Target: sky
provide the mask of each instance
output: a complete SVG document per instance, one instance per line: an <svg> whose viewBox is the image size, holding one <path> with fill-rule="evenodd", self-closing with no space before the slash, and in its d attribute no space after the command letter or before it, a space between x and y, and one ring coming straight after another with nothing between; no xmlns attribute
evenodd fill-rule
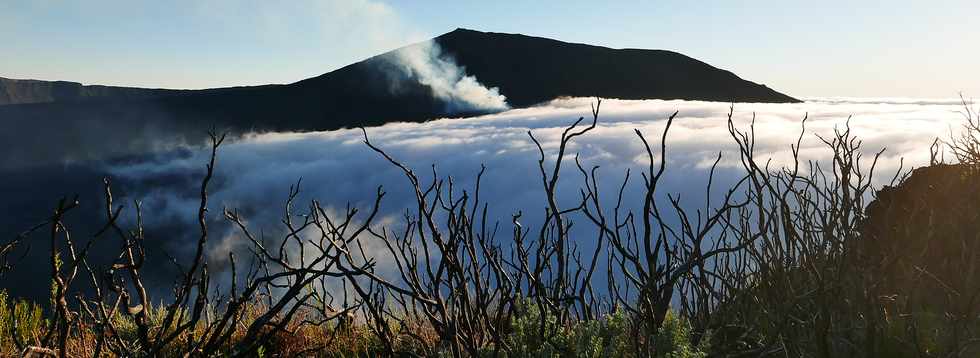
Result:
<svg viewBox="0 0 980 358"><path fill-rule="evenodd" d="M967 0L907 1L632 1L600 2L575 0L467 2L351 0L300 0L285 2L217 0L203 1L34 1L0 0L0 43L4 43L0 64L0 77L74 81L91 84L173 88L198 88L292 82L322 74L368 57L462 27L485 31L519 33L617 48L667 49L680 52L796 97L826 96L944 98L959 95L980 96L980 74L974 61L980 56L976 15L980 14L980 2Z"/></svg>

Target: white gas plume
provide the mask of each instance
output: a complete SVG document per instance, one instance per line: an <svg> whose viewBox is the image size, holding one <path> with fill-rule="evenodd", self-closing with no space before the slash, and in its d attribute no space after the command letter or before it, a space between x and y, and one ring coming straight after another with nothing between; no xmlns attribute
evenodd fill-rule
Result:
<svg viewBox="0 0 980 358"><path fill-rule="evenodd" d="M409 79L413 79L426 86L430 87L435 97L446 102L448 106L446 110L450 114L464 112L497 112L509 109L505 96L500 93L498 88L488 88L479 82L477 78L466 74L465 69L457 64L453 58L444 53L438 43L431 40L396 50L393 57L386 58L402 71L401 75Z"/></svg>

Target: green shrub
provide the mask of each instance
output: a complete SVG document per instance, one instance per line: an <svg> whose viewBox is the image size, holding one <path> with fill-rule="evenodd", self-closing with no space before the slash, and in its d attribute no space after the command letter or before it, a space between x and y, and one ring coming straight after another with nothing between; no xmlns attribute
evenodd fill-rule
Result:
<svg viewBox="0 0 980 358"><path fill-rule="evenodd" d="M673 358L702 358L706 357L710 347L707 346L710 341L710 337L704 337L699 345L694 345L691 340L692 333L690 323L684 318L679 316L672 311L668 311L663 325L653 338L653 343L652 347L656 357Z"/></svg>
<svg viewBox="0 0 980 358"><path fill-rule="evenodd" d="M598 320L584 321L580 322L573 327L572 342L577 357L620 357L630 355L634 345L630 344L630 326L626 314L621 311L617 311Z"/></svg>
<svg viewBox="0 0 980 358"><path fill-rule="evenodd" d="M45 323L43 319L41 306L26 300L11 300L5 290L0 290L0 350L10 350L16 348L13 333L23 344L33 344L37 339L36 335L41 331Z"/></svg>
<svg viewBox="0 0 980 358"><path fill-rule="evenodd" d="M507 341L515 357L564 357L568 356L588 358L601 357L622 357L635 356L640 345L635 341L629 315L621 311L616 311L596 320L580 321L563 326L559 325L556 317L546 312L543 321L542 314L537 305L526 301L522 306L524 310L512 318L510 334ZM654 357L671 358L702 358L707 356L709 338L702 339L700 346L691 342L692 330L689 322L670 311L661 329L651 337L647 338ZM542 339L540 334L542 321L545 325L546 339Z"/></svg>
<svg viewBox="0 0 980 358"><path fill-rule="evenodd" d="M561 356L563 352L568 352L569 337L564 327L558 327L557 318L547 312L542 313L536 304L529 300L524 300L520 306L521 310L511 318L511 331L507 340L514 356L531 357L554 357ZM545 336L554 336L547 339L541 335L543 321Z"/></svg>

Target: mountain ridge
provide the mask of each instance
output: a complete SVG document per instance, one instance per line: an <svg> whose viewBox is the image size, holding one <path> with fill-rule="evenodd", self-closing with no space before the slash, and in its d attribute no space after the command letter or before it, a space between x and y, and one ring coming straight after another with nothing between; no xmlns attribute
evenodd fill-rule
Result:
<svg viewBox="0 0 980 358"><path fill-rule="evenodd" d="M498 87L514 107L523 107L566 96L595 96L626 99L679 99L724 101L797 102L798 100L756 83L742 79L730 71L721 69L674 51L627 48L619 49L518 34L487 32L459 28L427 41L435 41L470 75L489 87ZM90 85L75 82L0 78L0 106L7 105L85 101L90 100L126 100L236 92L287 87L300 87L338 77L346 71L363 71L366 64L376 65L379 59L397 51L422 44L416 43L354 63L326 73L291 83L199 89L175 89ZM643 65L634 62L646 60L651 67L664 66L664 63L655 63L658 56L674 69L680 61L692 66L677 69L669 78L674 86L685 85L676 79L706 77L696 84L698 88L662 89L653 90L636 82L646 79L628 77L645 74L635 70ZM535 70L546 71L547 80L537 86L505 77L508 72L519 76ZM603 71L603 66L616 60L632 62L628 71ZM517 49L530 50L537 58L515 55L504 51ZM585 79L575 77L559 78L572 75L568 68L580 69L592 65L591 71L578 71L573 75L590 77ZM573 52L585 52L591 56L568 56ZM660 70L658 76L670 75L670 71ZM692 75L712 71L712 76ZM710 80L715 80L718 89L712 89ZM600 88L588 89L596 83L601 83ZM521 67L519 61L532 62ZM541 64L540 60L554 61Z"/></svg>
<svg viewBox="0 0 980 358"><path fill-rule="evenodd" d="M564 96L595 96L624 99L674 99L731 102L799 102L799 100L750 81L742 79L733 73L677 52L667 50L619 49L518 34L483 32L465 29L459 29L435 38L472 75L488 86L499 86L504 94L520 108ZM532 76L533 80L526 80L519 86L500 79L516 68L523 69L521 76ZM488 58L483 54L488 53L520 52L528 55L523 57L507 56ZM469 42L479 42L482 46L465 46ZM543 88L548 83L560 85Z"/></svg>

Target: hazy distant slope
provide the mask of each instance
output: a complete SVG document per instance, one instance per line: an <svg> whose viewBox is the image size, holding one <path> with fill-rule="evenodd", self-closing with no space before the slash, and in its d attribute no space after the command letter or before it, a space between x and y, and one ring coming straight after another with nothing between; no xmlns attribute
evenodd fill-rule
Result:
<svg viewBox="0 0 980 358"><path fill-rule="evenodd" d="M187 91L160 89L152 89L91 85L84 85L75 82L61 81L48 81L25 79L12 79L0 77L0 105L73 101L104 97L121 98L141 98L180 94Z"/></svg>

